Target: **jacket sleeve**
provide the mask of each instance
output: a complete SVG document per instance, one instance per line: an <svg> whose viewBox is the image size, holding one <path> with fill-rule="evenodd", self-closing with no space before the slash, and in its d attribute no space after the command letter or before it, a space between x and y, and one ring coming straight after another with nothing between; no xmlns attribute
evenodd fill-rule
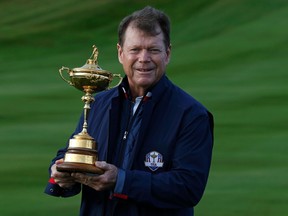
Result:
<svg viewBox="0 0 288 216"><path fill-rule="evenodd" d="M80 184L78 184L72 188L68 189L61 188L58 184L56 184L53 178L50 178L44 192L45 193L52 196L61 197L68 197L73 196L79 193L80 193L81 189Z"/></svg>
<svg viewBox="0 0 288 216"><path fill-rule="evenodd" d="M68 197L73 196L81 192L81 184L75 184L75 186L69 189L65 189L60 187L54 180L54 179L50 177L50 179L49 179L45 189L44 192L45 193L52 196L63 197ZM56 157L52 160L48 170L49 176L51 176L51 167L55 162L57 160L64 158L64 156L67 150L68 145L68 141L67 144L65 148L61 149L58 150ZM83 114L80 118L78 125L75 131L71 136L70 138L71 138L77 133L81 130L81 128L83 120Z"/></svg>
<svg viewBox="0 0 288 216"><path fill-rule="evenodd" d="M52 196L61 197L68 197L73 196L81 192L81 185L79 184L77 184L73 187L69 189L65 189L60 187L54 180L52 177L50 177L47 184L45 189L44 192L45 193ZM49 176L51 176L51 167L55 162L57 160L63 158L66 151L66 147L65 149L61 149L57 152L57 156L53 159L49 167Z"/></svg>
<svg viewBox="0 0 288 216"><path fill-rule="evenodd" d="M188 120L184 120L183 126L176 142L175 149L173 149L172 164L171 169L167 171L155 174L149 172L137 170L127 170L123 190L121 196L117 195L116 197L134 200L134 201L149 204L159 208L179 208L195 206L200 200L204 192L208 177L212 155L213 141L213 116L209 113L206 115L201 115L191 122Z"/></svg>

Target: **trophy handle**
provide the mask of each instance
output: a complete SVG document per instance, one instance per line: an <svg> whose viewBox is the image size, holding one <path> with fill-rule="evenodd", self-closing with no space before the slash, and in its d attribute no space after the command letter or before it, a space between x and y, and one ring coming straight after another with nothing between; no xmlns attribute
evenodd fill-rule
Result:
<svg viewBox="0 0 288 216"><path fill-rule="evenodd" d="M120 75L122 74L113 74L113 77L115 77L119 78L119 82L115 85L111 87L107 88L109 89L119 86L123 79L124 78Z"/></svg>
<svg viewBox="0 0 288 216"><path fill-rule="evenodd" d="M59 71L61 78L65 81L70 85L74 86L73 83L65 78L62 73L64 71L62 70L67 70L68 75L70 70L68 67L66 67L62 66L61 70L60 68Z"/></svg>

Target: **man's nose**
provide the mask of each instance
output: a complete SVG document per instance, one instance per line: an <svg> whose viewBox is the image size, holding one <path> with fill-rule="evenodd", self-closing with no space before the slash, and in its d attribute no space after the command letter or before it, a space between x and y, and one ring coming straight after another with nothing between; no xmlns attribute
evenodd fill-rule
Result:
<svg viewBox="0 0 288 216"><path fill-rule="evenodd" d="M139 62L145 62L150 61L150 54L148 50L144 49L139 53Z"/></svg>

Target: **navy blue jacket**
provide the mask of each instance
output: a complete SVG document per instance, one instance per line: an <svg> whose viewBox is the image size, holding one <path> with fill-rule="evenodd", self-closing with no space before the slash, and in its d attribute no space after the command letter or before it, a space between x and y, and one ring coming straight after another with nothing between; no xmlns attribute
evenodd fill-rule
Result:
<svg viewBox="0 0 288 216"><path fill-rule="evenodd" d="M115 211L113 215L134 216L141 215L146 216L158 215L193 216L193 207L201 200L207 181L211 161L213 142L213 117L199 102L169 81L165 74L158 83L151 90L153 97L143 104L143 113L142 122L139 132L138 141L135 146L134 160L129 169L125 170L126 176L122 193L111 196L110 191L98 192L87 186L77 185L69 191L61 188L51 180L47 186L45 192L51 195L66 197L78 194L82 188L82 199L80 212L81 216L104 215L112 215L111 211ZM123 96L119 88L115 88L97 94L91 108L88 121L88 132L97 141L99 161L103 160L112 163L115 158L115 151L117 147L120 127L121 111ZM158 152L160 156L161 165L154 171L147 166L147 155L152 152ZM59 150L51 165L58 159L64 156L66 148ZM83 117L81 117L78 127L71 137L81 131L82 127Z"/></svg>

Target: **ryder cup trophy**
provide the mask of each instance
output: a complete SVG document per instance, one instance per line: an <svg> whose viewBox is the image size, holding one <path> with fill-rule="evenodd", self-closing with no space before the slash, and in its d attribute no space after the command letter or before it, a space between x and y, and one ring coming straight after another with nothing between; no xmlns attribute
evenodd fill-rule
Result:
<svg viewBox="0 0 288 216"><path fill-rule="evenodd" d="M70 69L66 67L62 67L59 71L61 77L65 81L70 85L86 93L82 98L82 101L85 103L84 108L84 119L83 128L81 132L73 136L69 141L69 145L64 157L64 162L56 166L58 171L67 172L79 172L99 174L103 173L103 170L95 166L95 163L98 159L97 148L97 144L93 138L87 133L88 125L87 121L89 113L90 108L90 104L94 101L93 93L96 93L108 89L110 84L115 76L120 79L119 84L123 78L118 74L113 74L110 72L101 69L98 65L98 51L97 47L93 44L93 51L91 57L87 60L86 64L79 68ZM69 76L70 80L66 79L64 75L63 76L63 71L66 71Z"/></svg>

